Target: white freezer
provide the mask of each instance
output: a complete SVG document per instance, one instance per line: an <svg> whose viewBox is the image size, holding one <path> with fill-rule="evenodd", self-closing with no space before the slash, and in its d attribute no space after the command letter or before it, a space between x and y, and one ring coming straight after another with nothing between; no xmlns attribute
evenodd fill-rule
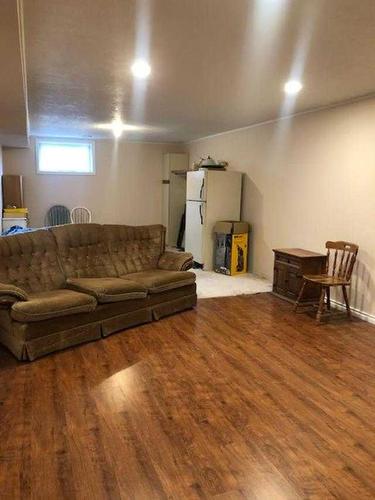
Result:
<svg viewBox="0 0 375 500"><path fill-rule="evenodd" d="M207 178L206 171L202 170L200 171L188 172L187 176L186 197L187 200L204 201L206 200L206 184Z"/></svg>
<svg viewBox="0 0 375 500"><path fill-rule="evenodd" d="M210 170L187 172L187 204L185 238L185 250L193 254L194 261L202 265L204 269L209 270L213 268L214 248L214 238L213 229L216 222L222 220L228 220L239 221L241 214L241 200L242 174L238 172Z"/></svg>
<svg viewBox="0 0 375 500"><path fill-rule="evenodd" d="M204 241L203 235L205 216L205 202L193 201L187 201L186 206L186 215L185 238L185 250L192 253L196 262L203 265L203 246L202 242Z"/></svg>
<svg viewBox="0 0 375 500"><path fill-rule="evenodd" d="M9 229L13 226L19 226L23 228L27 228L28 226L28 219L26 218L2 218L2 230L3 232Z"/></svg>

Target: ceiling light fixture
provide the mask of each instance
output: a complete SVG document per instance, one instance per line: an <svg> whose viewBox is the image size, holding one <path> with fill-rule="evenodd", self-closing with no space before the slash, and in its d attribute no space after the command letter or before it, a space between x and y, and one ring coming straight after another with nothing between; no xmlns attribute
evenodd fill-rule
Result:
<svg viewBox="0 0 375 500"><path fill-rule="evenodd" d="M108 123L100 123L95 125L95 128L112 131L113 134L116 139L119 139L124 131L138 131L142 129L142 127L128 124L123 122L120 117L115 117L112 122Z"/></svg>
<svg viewBox="0 0 375 500"><path fill-rule="evenodd" d="M124 125L121 119L117 118L112 121L112 130L113 134L116 139L120 138L124 130Z"/></svg>
<svg viewBox="0 0 375 500"><path fill-rule="evenodd" d="M135 61L131 67L132 74L137 78L141 79L145 79L149 76L151 72L151 68L147 61L143 59L139 59Z"/></svg>
<svg viewBox="0 0 375 500"><path fill-rule="evenodd" d="M289 81L285 83L284 88L285 93L286 93L289 95L294 95L298 93L303 87L302 83L300 81L296 80L289 80Z"/></svg>

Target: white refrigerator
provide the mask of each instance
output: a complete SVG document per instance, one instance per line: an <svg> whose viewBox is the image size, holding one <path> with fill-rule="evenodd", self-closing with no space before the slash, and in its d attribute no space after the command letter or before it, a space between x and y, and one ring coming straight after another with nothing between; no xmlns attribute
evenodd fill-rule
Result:
<svg viewBox="0 0 375 500"><path fill-rule="evenodd" d="M187 194L185 240L185 250L193 254L194 261L206 270L212 270L214 259L215 237L212 231L217 221L226 220L239 221L241 214L241 202L242 174L238 172L203 169L201 170L187 173Z"/></svg>

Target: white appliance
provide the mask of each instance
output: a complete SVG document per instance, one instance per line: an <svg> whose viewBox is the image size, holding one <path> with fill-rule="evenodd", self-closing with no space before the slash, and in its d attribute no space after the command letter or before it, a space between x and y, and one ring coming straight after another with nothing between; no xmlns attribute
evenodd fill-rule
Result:
<svg viewBox="0 0 375 500"><path fill-rule="evenodd" d="M201 169L201 170L187 173L187 196L185 242L185 250L193 254L194 261L206 270L211 270L213 266L214 250L214 239L213 228L216 222L222 220L240 221L242 174L238 172Z"/></svg>
<svg viewBox="0 0 375 500"><path fill-rule="evenodd" d="M26 218L2 218L2 231L4 232L9 229L13 226L19 226L23 228L27 228L28 226L28 219Z"/></svg>

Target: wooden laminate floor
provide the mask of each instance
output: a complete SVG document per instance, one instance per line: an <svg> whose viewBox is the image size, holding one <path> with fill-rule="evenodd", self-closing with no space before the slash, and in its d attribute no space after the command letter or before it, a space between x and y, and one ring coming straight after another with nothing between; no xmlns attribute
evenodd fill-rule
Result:
<svg viewBox="0 0 375 500"><path fill-rule="evenodd" d="M267 294L202 300L196 309L26 364L18 363L3 349L0 353L0 499L76 499L178 499L203 498L226 499L254 498L266 500L304 498L375 499L375 327L360 321L316 325L313 319L303 314L294 315L290 304Z"/></svg>

